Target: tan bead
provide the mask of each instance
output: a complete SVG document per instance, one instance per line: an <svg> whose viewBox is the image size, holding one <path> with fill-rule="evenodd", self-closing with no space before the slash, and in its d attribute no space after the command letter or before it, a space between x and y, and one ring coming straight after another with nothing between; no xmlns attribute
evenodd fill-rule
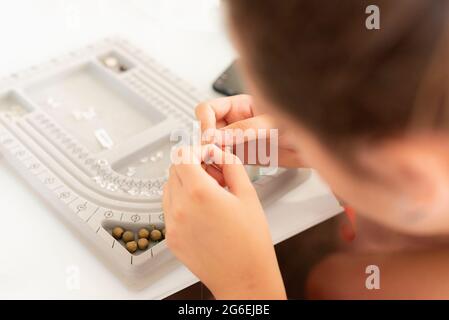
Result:
<svg viewBox="0 0 449 320"><path fill-rule="evenodd" d="M142 238L140 239L139 239L137 243L138 247L140 250L144 250L148 248L149 242L146 238Z"/></svg>
<svg viewBox="0 0 449 320"><path fill-rule="evenodd" d="M163 228L162 230L162 234L165 239L166 233L166 228Z"/></svg>
<svg viewBox="0 0 449 320"><path fill-rule="evenodd" d="M143 238L148 239L148 238L150 234L149 230L145 228L143 228L138 231L138 237L139 239Z"/></svg>
<svg viewBox="0 0 449 320"><path fill-rule="evenodd" d="M134 240L135 236L134 238L134 233L131 231L125 231L122 236L123 241L126 243L127 243Z"/></svg>
<svg viewBox="0 0 449 320"><path fill-rule="evenodd" d="M116 228L113 228L112 232L112 236L116 239L121 239L124 232L123 228L119 227L114 227Z"/></svg>
<svg viewBox="0 0 449 320"><path fill-rule="evenodd" d="M138 246L137 245L136 241L131 241L126 243L126 248L130 253L134 253L137 249Z"/></svg>
<svg viewBox="0 0 449 320"><path fill-rule="evenodd" d="M150 236L151 240L156 241L158 241L162 239L162 235L161 231L160 231L156 229L151 231Z"/></svg>

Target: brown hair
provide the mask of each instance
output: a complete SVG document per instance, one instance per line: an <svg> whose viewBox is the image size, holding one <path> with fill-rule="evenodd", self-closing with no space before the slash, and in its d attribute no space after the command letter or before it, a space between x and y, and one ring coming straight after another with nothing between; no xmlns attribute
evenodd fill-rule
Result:
<svg viewBox="0 0 449 320"><path fill-rule="evenodd" d="M448 119L442 114L446 91L449 89L447 81L449 54L444 50L437 60L436 50L441 44L448 45L445 36L446 22L449 18L448 1L444 0L338 0L228 0L230 19L246 57L245 61L254 76L256 84L275 103L294 116L301 123L330 145L339 146L362 139L384 137L404 133L416 119L427 127L447 125ZM380 9L380 30L368 30L364 24L368 16L365 12L368 5L377 5Z"/></svg>

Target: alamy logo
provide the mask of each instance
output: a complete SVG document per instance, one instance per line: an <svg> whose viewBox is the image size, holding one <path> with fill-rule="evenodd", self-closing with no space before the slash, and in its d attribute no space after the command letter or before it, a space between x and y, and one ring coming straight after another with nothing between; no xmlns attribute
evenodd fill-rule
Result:
<svg viewBox="0 0 449 320"><path fill-rule="evenodd" d="M365 273L369 275L366 279L365 283L365 287L369 290L376 290L380 289L380 270L378 266L376 265L370 265L366 267L365 272Z"/></svg>
<svg viewBox="0 0 449 320"><path fill-rule="evenodd" d="M233 164L241 159L246 159L245 164L252 165L260 165L268 167L271 170L264 170L264 175L268 175L275 174L278 166L278 156L279 136L278 129L257 129L249 128L245 130L241 129L209 129L201 132L201 123L193 120L191 131L184 128L170 132L170 142L176 145L171 150L171 164L191 164L198 161L200 157L191 157L194 155L205 155L204 159L200 158L205 163L209 164L213 163L218 164ZM215 147L227 152L220 155L220 153L215 154L214 149ZM183 153L183 147L188 147L195 152L189 152ZM233 153L236 157L230 157L225 154Z"/></svg>
<svg viewBox="0 0 449 320"><path fill-rule="evenodd" d="M368 30L379 30L380 28L380 10L378 6L376 5L369 5L368 7L367 5L365 12L368 16L365 21L365 25Z"/></svg>

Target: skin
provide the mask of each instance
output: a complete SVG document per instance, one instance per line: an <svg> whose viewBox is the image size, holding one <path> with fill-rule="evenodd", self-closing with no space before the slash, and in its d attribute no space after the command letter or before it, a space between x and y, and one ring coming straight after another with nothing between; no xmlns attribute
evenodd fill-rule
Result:
<svg viewBox="0 0 449 320"><path fill-rule="evenodd" d="M163 204L166 224L166 237L168 245L178 258L186 264L191 271L201 279L217 298L224 299L285 299L285 292L266 220L260 203L241 162L230 153L225 153L215 146L210 145L199 151L186 147L179 150L186 162L170 167L170 177L164 188ZM200 165L207 154L209 158L226 157L227 161L219 167L223 183L230 188L228 192Z"/></svg>
<svg viewBox="0 0 449 320"><path fill-rule="evenodd" d="M197 107L196 114L202 125L202 130L232 128L281 128L279 148L279 161L281 165L292 167L310 166L316 169L337 195L363 215L383 225L398 231L420 236L443 236L449 233L449 156L449 142L444 134L430 130L399 136L372 144L365 143L354 148L352 158L370 174L365 177L355 171L319 141L315 135L283 112L281 108L259 89L258 80L252 75L250 59L243 46L234 35L234 41L241 57L241 63L252 98L246 95L207 101ZM285 299L286 295L263 210L241 162L231 154L211 145L207 145L202 148L183 148L180 152L187 163L175 164L170 169L169 179L164 189L163 205L166 219L166 239L171 250L212 292L217 299ZM379 260L390 282L383 296L379 292L376 298L399 296L405 287L404 282L411 279L416 283L415 291L437 295L445 290L424 284L447 272L440 266L446 266L445 259L427 259L429 255L408 254L387 256L338 256L322 263L311 277L309 288L313 298L326 297L324 287L329 284L336 297L370 298L361 294L360 279L350 275L360 269L360 277L366 277L363 266ZM407 276L395 277L404 265L410 266L414 261L420 261ZM232 160L232 164L218 165L207 165L203 163L206 159L215 162L218 158ZM433 268L439 272L427 277L417 277L413 272L421 272L427 268ZM333 282L322 276L330 273L342 280ZM355 295L342 294L342 288ZM441 286L449 283L443 276ZM417 296L409 292L409 297Z"/></svg>
<svg viewBox="0 0 449 320"><path fill-rule="evenodd" d="M213 139L215 143L222 142L226 139L224 134L227 130L242 129L240 130L255 129L279 129L274 118L266 113L260 113L256 107L253 97L249 95L239 95L235 96L215 99L211 101L206 101L200 104L196 108L196 115L201 124L201 130L204 133L209 131L221 139ZM278 140L278 150L279 166L292 168L303 167L303 161L293 142L294 138L287 130L280 130ZM233 144L247 143L249 139L242 140L234 139ZM270 144L270 137L268 137L267 144ZM205 139L211 142L211 139Z"/></svg>
<svg viewBox="0 0 449 320"><path fill-rule="evenodd" d="M409 251L379 254L365 253L356 254L350 253L335 254L326 258L313 270L309 276L307 287L307 294L309 299L430 299L449 299L448 289L449 277L446 267L449 263L448 252L443 248L435 248L423 251ZM379 267L380 273L380 290L367 290L365 286L367 275L364 269L371 264Z"/></svg>

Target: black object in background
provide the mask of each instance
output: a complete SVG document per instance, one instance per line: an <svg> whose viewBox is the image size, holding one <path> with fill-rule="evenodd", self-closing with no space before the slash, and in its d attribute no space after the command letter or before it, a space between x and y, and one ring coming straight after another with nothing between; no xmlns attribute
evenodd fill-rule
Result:
<svg viewBox="0 0 449 320"><path fill-rule="evenodd" d="M213 84L213 89L219 93L229 96L245 93L243 82L238 70L238 66L237 61L234 61L220 76Z"/></svg>

